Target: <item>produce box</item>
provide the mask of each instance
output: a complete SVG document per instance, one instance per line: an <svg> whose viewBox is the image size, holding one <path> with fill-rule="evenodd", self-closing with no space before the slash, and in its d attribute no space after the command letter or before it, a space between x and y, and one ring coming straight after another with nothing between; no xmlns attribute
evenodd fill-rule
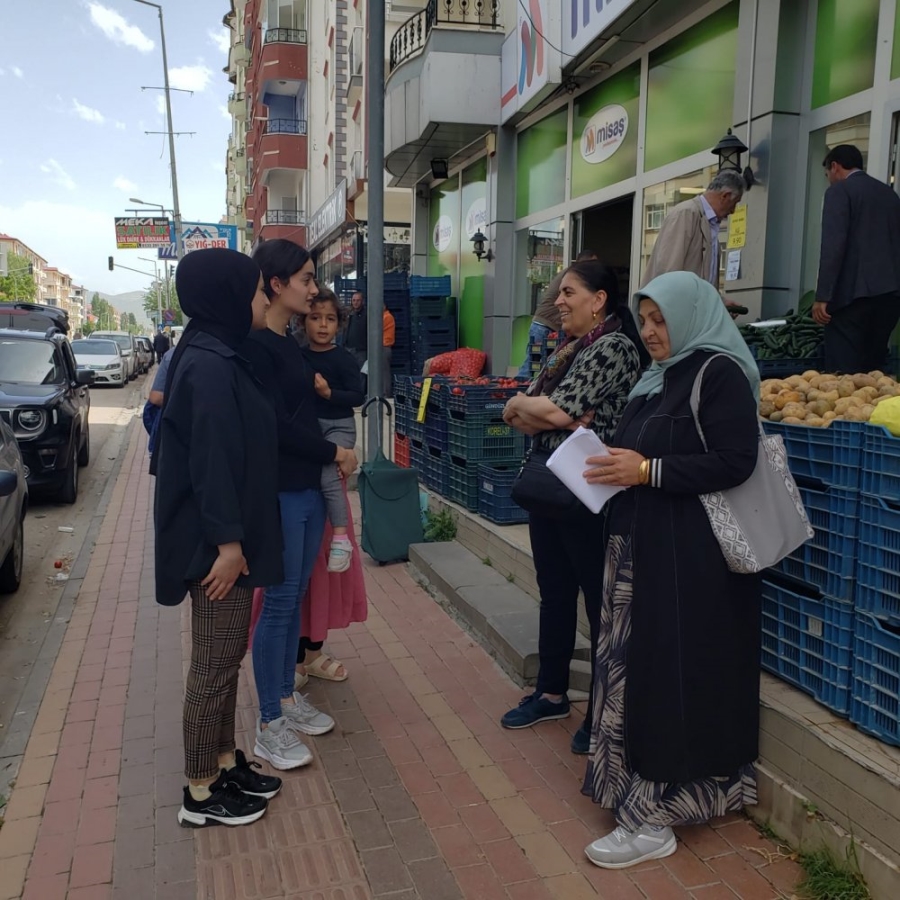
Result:
<svg viewBox="0 0 900 900"><path fill-rule="evenodd" d="M409 289L411 297L421 297L444 298L449 296L452 289L450 276L430 277L412 275L409 280Z"/></svg>
<svg viewBox="0 0 900 900"><path fill-rule="evenodd" d="M511 494L512 485L520 469L519 465L504 466L481 464L478 468L478 482L479 486L478 503L478 511L479 515L497 524L520 524L528 521L528 513L512 501Z"/></svg>
<svg viewBox="0 0 900 900"><path fill-rule="evenodd" d="M869 613L894 625L900 626L900 504L889 503L880 498L863 495L861 502L856 597L857 611Z"/></svg>
<svg viewBox="0 0 900 900"><path fill-rule="evenodd" d="M448 413L448 429L449 449L452 454L472 461L521 459L524 455L528 438L504 422L501 415L495 409L478 412L461 413L451 410Z"/></svg>
<svg viewBox="0 0 900 900"><path fill-rule="evenodd" d="M783 318L785 324L769 326L762 324L741 326L739 330L756 358L761 361L780 360L806 360L821 355L821 347L823 339L823 327L819 325L809 316L789 314Z"/></svg>
<svg viewBox="0 0 900 900"><path fill-rule="evenodd" d="M526 390L530 382L523 379L485 376L474 380L458 380L449 386L449 392L447 400L447 410L464 413L492 410L502 413L507 401L516 394Z"/></svg>
<svg viewBox="0 0 900 900"><path fill-rule="evenodd" d="M394 461L397 466L404 468L410 468L411 463L410 456L410 439L397 432L394 437Z"/></svg>
<svg viewBox="0 0 900 900"><path fill-rule="evenodd" d="M865 430L863 451L861 489L864 493L880 497L895 503L900 503L900 438L893 436L884 426L870 426Z"/></svg>
<svg viewBox="0 0 900 900"><path fill-rule="evenodd" d="M856 616L855 625L851 720L859 729L891 744L900 745L900 629L880 622L868 614L861 613Z"/></svg>
<svg viewBox="0 0 900 900"><path fill-rule="evenodd" d="M852 605L823 595L809 596L795 592L785 585L766 578L763 583L762 632L762 668L807 692L839 715L848 716L851 710L851 693L854 616Z"/></svg>
<svg viewBox="0 0 900 900"><path fill-rule="evenodd" d="M859 490L864 435L869 426L861 423L834 420L827 429L790 425L764 421L764 431L782 436L787 450L790 470L795 477L817 480L827 487L838 487L854 490Z"/></svg>
<svg viewBox="0 0 900 900"><path fill-rule="evenodd" d="M478 504L478 462L472 462L463 457L448 455L447 460L448 471L447 486L447 498L471 511L477 510Z"/></svg>

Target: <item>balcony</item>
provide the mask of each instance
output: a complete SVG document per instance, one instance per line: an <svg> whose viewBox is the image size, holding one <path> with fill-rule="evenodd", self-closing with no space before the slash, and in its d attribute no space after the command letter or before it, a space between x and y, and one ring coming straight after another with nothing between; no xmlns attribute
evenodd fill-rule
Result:
<svg viewBox="0 0 900 900"><path fill-rule="evenodd" d="M230 74L239 67L248 65L250 61L250 52L245 44L235 44L230 48L228 70Z"/></svg>
<svg viewBox="0 0 900 900"><path fill-rule="evenodd" d="M240 121L245 120L247 116L247 109L246 98L244 92L233 92L229 95L228 106L228 112L235 118Z"/></svg>
<svg viewBox="0 0 900 900"><path fill-rule="evenodd" d="M352 113L354 106L362 99L364 78L364 63L365 33L362 27L358 26L353 29L349 44L349 65L347 89L347 104Z"/></svg>
<svg viewBox="0 0 900 900"><path fill-rule="evenodd" d="M355 150L350 158L347 167L348 199L354 199L361 193L364 188L363 182L366 180L366 169L364 157L362 150Z"/></svg>
<svg viewBox="0 0 900 900"><path fill-rule="evenodd" d="M265 214L264 225L306 225L306 217L304 212L295 210L267 210Z"/></svg>
<svg viewBox="0 0 900 900"><path fill-rule="evenodd" d="M265 133L270 134L278 134L307 135L307 123L305 120L284 118L269 118L265 124Z"/></svg>
<svg viewBox="0 0 900 900"><path fill-rule="evenodd" d="M475 4L469 0L429 0L426 7L405 21L392 39L389 52L389 76L385 90L385 159L392 186L411 187L430 174L430 161L434 158L450 158L481 138L500 121L500 99L497 85L501 78L501 56L505 33L500 18L500 0L484 0Z"/></svg>
<svg viewBox="0 0 900 900"><path fill-rule="evenodd" d="M261 138L260 166L259 171L263 184L267 183L268 172L282 169L297 170L305 170L308 164L307 145L307 123L305 119L275 117L263 122L263 132Z"/></svg>
<svg viewBox="0 0 900 900"><path fill-rule="evenodd" d="M308 76L308 58L307 33L306 29L284 28L270 28L264 31L263 45L261 51L261 72L265 80L306 80Z"/></svg>
<svg viewBox="0 0 900 900"><path fill-rule="evenodd" d="M271 28L266 30L264 40L265 44L278 43L307 44L307 30L288 28Z"/></svg>

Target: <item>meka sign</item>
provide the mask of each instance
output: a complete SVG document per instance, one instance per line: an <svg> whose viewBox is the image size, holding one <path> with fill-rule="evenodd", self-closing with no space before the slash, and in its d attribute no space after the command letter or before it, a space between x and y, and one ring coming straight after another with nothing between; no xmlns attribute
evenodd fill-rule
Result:
<svg viewBox="0 0 900 900"><path fill-rule="evenodd" d="M563 24L562 49L568 61L575 57L632 5L636 0L561 0L563 11Z"/></svg>

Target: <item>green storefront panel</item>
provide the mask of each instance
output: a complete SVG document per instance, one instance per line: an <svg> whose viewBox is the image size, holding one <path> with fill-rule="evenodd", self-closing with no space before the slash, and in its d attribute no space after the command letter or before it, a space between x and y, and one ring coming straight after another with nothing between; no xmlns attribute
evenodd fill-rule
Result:
<svg viewBox="0 0 900 900"><path fill-rule="evenodd" d="M519 133L517 149L517 217L521 218L564 202L565 190L568 115L566 107Z"/></svg>
<svg viewBox="0 0 900 900"><path fill-rule="evenodd" d="M486 262L478 260L474 253L471 238L478 231L487 232L487 163L483 158L462 172L460 247L460 287L458 295L459 343L461 347L483 349L484 295Z"/></svg>
<svg viewBox="0 0 900 900"><path fill-rule="evenodd" d="M733 2L651 54L648 89L647 133L644 170L650 171L713 147L732 124L735 86L735 69L738 44L739 3Z"/></svg>
<svg viewBox="0 0 900 900"><path fill-rule="evenodd" d="M871 88L874 80L880 0L819 0L817 10L816 37L812 97L811 102L812 108L818 108ZM895 65L897 60L895 49Z"/></svg>
<svg viewBox="0 0 900 900"><path fill-rule="evenodd" d="M458 176L453 176L439 187L432 190L429 209L429 221L430 229L427 259L427 275L433 276L451 275L453 296L458 296L458 265L460 241L460 196Z"/></svg>

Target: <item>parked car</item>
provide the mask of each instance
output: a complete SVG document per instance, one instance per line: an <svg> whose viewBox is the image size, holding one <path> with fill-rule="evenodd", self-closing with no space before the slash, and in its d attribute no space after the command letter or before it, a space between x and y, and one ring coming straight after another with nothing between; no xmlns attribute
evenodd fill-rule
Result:
<svg viewBox="0 0 900 900"><path fill-rule="evenodd" d="M139 371L143 374L148 373L152 367L155 359L155 355L151 344L148 338L141 336L135 336L135 342L139 365Z"/></svg>
<svg viewBox="0 0 900 900"><path fill-rule="evenodd" d="M80 467L87 466L90 458L90 438L89 423L90 395L88 387L96 378L93 370L79 369L72 349L65 336L52 329L45 333L0 329L0 416L11 428L19 444L29 489L54 492L62 502L73 503L77 500Z"/></svg>
<svg viewBox="0 0 900 900"><path fill-rule="evenodd" d="M117 343L110 339L97 339L93 337L74 341L71 344L79 371L84 370L92 370L95 375L94 385L108 384L121 388L125 387L127 380L125 376L126 367L124 359Z"/></svg>
<svg viewBox="0 0 900 900"><path fill-rule="evenodd" d="M0 302L0 328L45 332L51 325L64 334L68 334L69 326L68 313L64 310L50 305L22 302Z"/></svg>
<svg viewBox="0 0 900 900"><path fill-rule="evenodd" d="M19 447L11 428L0 417L0 593L13 593L20 587L24 563L24 521L28 503L28 491L23 461Z"/></svg>
<svg viewBox="0 0 900 900"><path fill-rule="evenodd" d="M126 372L126 382L135 379L139 373L139 365L133 336L127 332L115 331L96 331L90 336L94 339L106 339L113 340L118 344L125 362Z"/></svg>

